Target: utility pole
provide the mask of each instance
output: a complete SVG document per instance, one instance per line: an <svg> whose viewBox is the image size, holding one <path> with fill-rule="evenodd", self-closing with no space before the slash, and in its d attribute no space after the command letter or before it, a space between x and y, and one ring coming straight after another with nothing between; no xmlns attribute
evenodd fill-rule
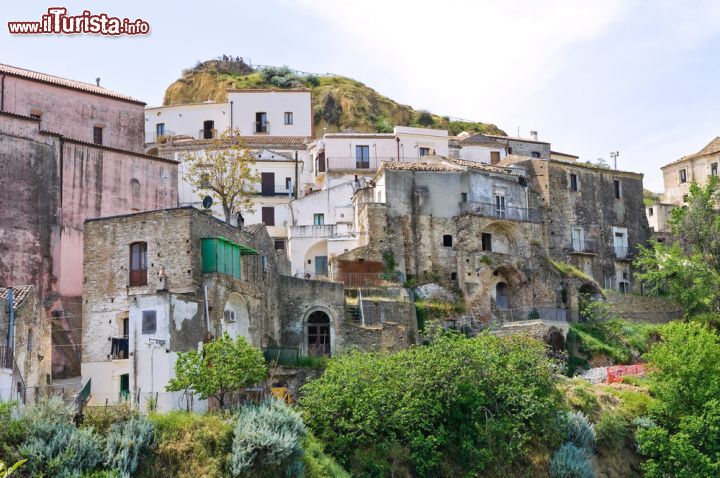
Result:
<svg viewBox="0 0 720 478"><path fill-rule="evenodd" d="M614 151L616 152L611 152L609 153L611 158L613 159L614 165L614 169L617 170L617 158L619 155L619 151Z"/></svg>
<svg viewBox="0 0 720 478"><path fill-rule="evenodd" d="M14 311L13 289L8 287L7 293L7 297L9 309L9 325L7 335L7 345L9 350L13 352L14 346L14 327L15 329Z"/></svg>

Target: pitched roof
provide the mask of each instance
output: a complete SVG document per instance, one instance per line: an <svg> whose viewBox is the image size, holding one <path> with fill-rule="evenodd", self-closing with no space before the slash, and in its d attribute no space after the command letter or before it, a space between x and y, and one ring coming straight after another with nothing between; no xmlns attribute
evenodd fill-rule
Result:
<svg viewBox="0 0 720 478"><path fill-rule="evenodd" d="M693 154L681 157L680 159L673 161L661 167L662 169L671 165L685 161L691 159L713 154L720 153L720 136L715 138L703 148L699 151Z"/></svg>
<svg viewBox="0 0 720 478"><path fill-rule="evenodd" d="M0 73L7 75L59 86L82 91L89 93L113 98L134 103L145 105L145 102L120 93L115 92L98 86L93 84L77 81L20 68L0 63Z"/></svg>
<svg viewBox="0 0 720 478"><path fill-rule="evenodd" d="M17 310L29 296L34 292L35 286L31 285L25 285L21 286L13 286L13 309ZM8 288L0 287L0 299L8 300Z"/></svg>
<svg viewBox="0 0 720 478"><path fill-rule="evenodd" d="M478 162L444 157L437 155L424 155L420 161L410 162L386 161L382 162L382 168L394 170L427 171L461 172L469 170L475 170L493 173L514 176L518 175L505 168L501 168Z"/></svg>
<svg viewBox="0 0 720 478"><path fill-rule="evenodd" d="M254 223L256 224L251 224L244 227L244 230L252 234L255 234L264 228L265 228L265 224L263 223Z"/></svg>
<svg viewBox="0 0 720 478"><path fill-rule="evenodd" d="M240 136L247 145L304 145L309 139L308 137L300 136ZM187 145L198 145L209 144L213 142L213 140L205 139L197 139L186 136L176 136L162 146L167 147Z"/></svg>

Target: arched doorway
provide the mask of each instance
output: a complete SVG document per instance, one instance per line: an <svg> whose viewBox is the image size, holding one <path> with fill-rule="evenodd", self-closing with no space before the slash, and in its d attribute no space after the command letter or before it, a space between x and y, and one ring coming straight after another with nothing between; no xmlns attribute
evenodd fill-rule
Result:
<svg viewBox="0 0 720 478"><path fill-rule="evenodd" d="M305 342L307 354L311 356L331 356L331 327L329 315L321 310L316 310L309 315L306 326L306 337Z"/></svg>
<svg viewBox="0 0 720 478"><path fill-rule="evenodd" d="M253 343L250 332L250 318L247 301L240 294L233 292L228 297L224 309L221 323L222 327L222 332L226 332L233 338L242 335L249 343Z"/></svg>
<svg viewBox="0 0 720 478"><path fill-rule="evenodd" d="M497 282L495 289L495 301L497 309L509 309L508 290L508 285L503 282Z"/></svg>

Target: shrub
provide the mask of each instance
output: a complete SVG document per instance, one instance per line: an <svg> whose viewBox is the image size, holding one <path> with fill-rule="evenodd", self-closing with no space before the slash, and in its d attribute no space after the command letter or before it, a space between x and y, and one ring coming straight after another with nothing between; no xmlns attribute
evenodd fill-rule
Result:
<svg viewBox="0 0 720 478"><path fill-rule="evenodd" d="M324 447L320 441L312 435L308 434L303 441L302 445L304 450L303 460L306 478L350 478L350 476L332 457L325 453Z"/></svg>
<svg viewBox="0 0 720 478"><path fill-rule="evenodd" d="M19 453L18 448L27 437L28 429L28 420L18 416L17 406L17 402L11 402L0 402L0 456L11 464L20 460L24 457Z"/></svg>
<svg viewBox="0 0 720 478"><path fill-rule="evenodd" d="M155 437L156 445L155 452L149 461L141 460L138 476L149 478L169 476L176 478L212 478L220 476L227 476L227 457L231 450L233 429L233 424L214 414L202 414L175 411L167 413L149 415L148 419L155 427Z"/></svg>
<svg viewBox="0 0 720 478"><path fill-rule="evenodd" d="M49 476L61 478L77 476L84 472L91 471L102 462L101 444L100 440L91 428L77 429L73 424L68 422L36 421L31 423L29 428L28 437L22 445L20 450L22 454L28 458L27 468L32 475Z"/></svg>
<svg viewBox="0 0 720 478"><path fill-rule="evenodd" d="M301 443L306 433L305 426L299 414L277 399L269 399L258 405L247 404L240 412L234 434L231 458L231 470L234 476L248 475L252 469L275 476L282 471L287 476L301 476L303 467L302 457L303 451Z"/></svg>
<svg viewBox="0 0 720 478"><path fill-rule="evenodd" d="M123 478L129 478L137 471L141 457L154 445L154 426L144 418L134 418L130 420L113 425L107 437L106 448L106 464L111 468L119 471Z"/></svg>
<svg viewBox="0 0 720 478"><path fill-rule="evenodd" d="M132 408L128 402L123 402L112 406L94 407L84 407L83 427L91 427L100 434L106 434L114 424L126 422L139 416L138 412Z"/></svg>
<svg viewBox="0 0 720 478"><path fill-rule="evenodd" d="M616 448L620 446L628 433L629 427L629 423L626 417L619 413L613 412L603 414L595 425L596 439L598 443L611 448Z"/></svg>
<svg viewBox="0 0 720 478"><path fill-rule="evenodd" d="M554 452L550 464L550 474L551 478L594 478L594 474L592 468L587 452L582 449L577 447L572 443L568 442L563 445Z"/></svg>
<svg viewBox="0 0 720 478"><path fill-rule="evenodd" d="M596 436L595 429L586 416L581 412L572 411L567 413L564 417L564 421L567 431L568 441L572 443L577 447L592 452L595 446Z"/></svg>
<svg viewBox="0 0 720 478"><path fill-rule="evenodd" d="M20 409L21 416L32 423L40 422L47 423L72 423L75 414L75 410L73 406L65 403L61 397L56 396L50 397L43 397L34 405L24 407Z"/></svg>
<svg viewBox="0 0 720 478"><path fill-rule="evenodd" d="M542 446L551 446L556 435L553 421L560 399L550 361L542 344L528 337L513 336L501 338L486 334L468 338L453 334L439 334L425 346L415 346L391 355L376 353L351 352L333 359L322 376L304 386L301 400L308 425L342 466L351 466L354 454L366 455L369 448L387 454L396 443L402 443L410 465L418 476L443 476L445 463L458 463L469 475L482 475L484 470L523 462L542 437ZM351 474L358 474L356 468L349 468ZM399 463L404 460L400 458L389 462Z"/></svg>
<svg viewBox="0 0 720 478"><path fill-rule="evenodd" d="M320 85L320 80L317 75L309 74L304 77L304 80L307 85L311 87L316 87Z"/></svg>

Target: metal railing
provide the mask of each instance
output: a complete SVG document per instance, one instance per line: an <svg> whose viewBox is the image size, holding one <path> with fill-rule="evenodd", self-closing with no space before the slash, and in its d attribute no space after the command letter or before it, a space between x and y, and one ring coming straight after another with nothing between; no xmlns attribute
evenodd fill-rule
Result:
<svg viewBox="0 0 720 478"><path fill-rule="evenodd" d="M571 242L571 247L570 252L581 253L598 253L598 245L594 240L582 239L579 240L574 237Z"/></svg>
<svg viewBox="0 0 720 478"><path fill-rule="evenodd" d="M361 286L386 285L391 285L400 283L402 278L400 273L387 273L383 272L369 273L347 272L337 272L332 275L333 281L341 282L348 286L356 287Z"/></svg>
<svg viewBox="0 0 720 478"><path fill-rule="evenodd" d="M292 184L288 188L286 184L276 184L271 188L264 186L260 185L260 188L255 190L255 194L265 196L292 196L294 188Z"/></svg>
<svg viewBox="0 0 720 478"><path fill-rule="evenodd" d="M539 306L535 307L523 307L508 309L497 309L497 316L504 322L515 323L529 321L558 322L567 322L567 311L556 307Z"/></svg>
<svg viewBox="0 0 720 478"><path fill-rule="evenodd" d="M324 225L311 225L293 226L289 227L288 234L288 238L312 238L331 237L335 235L336 229L336 225L332 224L328 224Z"/></svg>
<svg viewBox="0 0 720 478"><path fill-rule="evenodd" d="M466 214L472 214L487 217L492 217L500 219L509 220L531 222L542 222L542 212L538 209L532 209L510 206L499 207L494 203L464 202L461 207L461 211Z"/></svg>
<svg viewBox="0 0 720 478"><path fill-rule="evenodd" d="M145 132L145 144L156 143L162 140L176 135L176 133L172 131L166 130L159 134L156 132Z"/></svg>

